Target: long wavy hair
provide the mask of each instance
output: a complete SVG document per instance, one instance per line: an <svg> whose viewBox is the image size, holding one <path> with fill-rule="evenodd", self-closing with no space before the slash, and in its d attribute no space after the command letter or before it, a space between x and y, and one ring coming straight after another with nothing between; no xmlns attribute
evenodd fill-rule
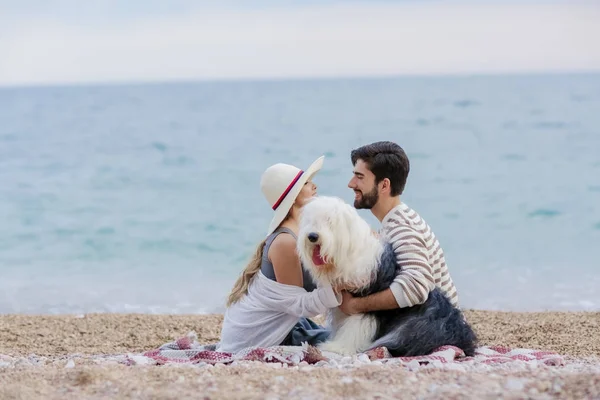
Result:
<svg viewBox="0 0 600 400"><path fill-rule="evenodd" d="M261 270L262 259L267 238L266 238L260 242L250 260L234 284L232 289L228 297L226 305L228 307L240 300L245 295L248 293L248 288L254 277ZM282 222L282 223L288 220L291 215L291 208L290 210Z"/></svg>

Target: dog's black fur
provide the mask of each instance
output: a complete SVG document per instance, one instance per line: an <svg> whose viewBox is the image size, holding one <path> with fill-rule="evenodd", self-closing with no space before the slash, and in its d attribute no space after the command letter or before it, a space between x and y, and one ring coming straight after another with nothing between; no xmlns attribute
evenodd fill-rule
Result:
<svg viewBox="0 0 600 400"><path fill-rule="evenodd" d="M463 350L467 356L473 356L477 343L477 337L459 309L453 306L447 297L436 287L429 295L428 299L424 303L410 307L368 312L377 319L378 327L372 348L383 346L387 348L393 356L413 356L429 354L439 347L446 345L453 345ZM385 247L379 264L376 278L369 286L352 295L362 297L387 289L393 281L399 271L392 246L388 243Z"/></svg>

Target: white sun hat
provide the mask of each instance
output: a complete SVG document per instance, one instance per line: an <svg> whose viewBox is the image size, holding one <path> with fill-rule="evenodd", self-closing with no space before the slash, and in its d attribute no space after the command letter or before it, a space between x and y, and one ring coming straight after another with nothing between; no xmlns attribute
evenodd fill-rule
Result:
<svg viewBox="0 0 600 400"><path fill-rule="evenodd" d="M274 211L274 215L268 229L267 236L277 229L288 213L305 183L309 180L322 168L324 156L321 156L310 165L306 171L300 169L292 165L281 163L275 164L266 169L261 178L261 189L265 197Z"/></svg>

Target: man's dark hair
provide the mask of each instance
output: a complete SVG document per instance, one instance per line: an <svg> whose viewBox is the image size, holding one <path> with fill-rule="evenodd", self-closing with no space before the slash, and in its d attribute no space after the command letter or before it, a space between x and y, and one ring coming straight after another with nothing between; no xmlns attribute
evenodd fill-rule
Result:
<svg viewBox="0 0 600 400"><path fill-rule="evenodd" d="M410 168L409 160L404 150L398 144L388 141L380 141L357 148L351 152L351 160L354 167L358 160L363 160L367 165L369 169L375 176L376 183L380 182L385 178L389 178L391 185L391 196L397 196L403 193L406 183Z"/></svg>

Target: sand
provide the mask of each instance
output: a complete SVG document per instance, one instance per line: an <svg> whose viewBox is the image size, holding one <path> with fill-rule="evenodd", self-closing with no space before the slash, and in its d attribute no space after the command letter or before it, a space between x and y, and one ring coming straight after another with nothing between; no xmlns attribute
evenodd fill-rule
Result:
<svg viewBox="0 0 600 400"><path fill-rule="evenodd" d="M152 349L195 330L201 343L211 343L218 340L222 315L138 315L95 314L71 316L0 315L0 365L0 399L140 398L171 399L186 397L223 399L240 398L442 398L446 399L459 398L600 398L600 313L516 313L467 310L465 314L476 330L483 345L498 345L554 351L564 355L567 361L566 366L504 366L475 368L465 371L436 368L427 368L411 371L404 367L391 365L368 365L352 368L301 366L287 367L280 364L247 363L225 366L129 366L94 362L93 355L137 353Z"/></svg>

